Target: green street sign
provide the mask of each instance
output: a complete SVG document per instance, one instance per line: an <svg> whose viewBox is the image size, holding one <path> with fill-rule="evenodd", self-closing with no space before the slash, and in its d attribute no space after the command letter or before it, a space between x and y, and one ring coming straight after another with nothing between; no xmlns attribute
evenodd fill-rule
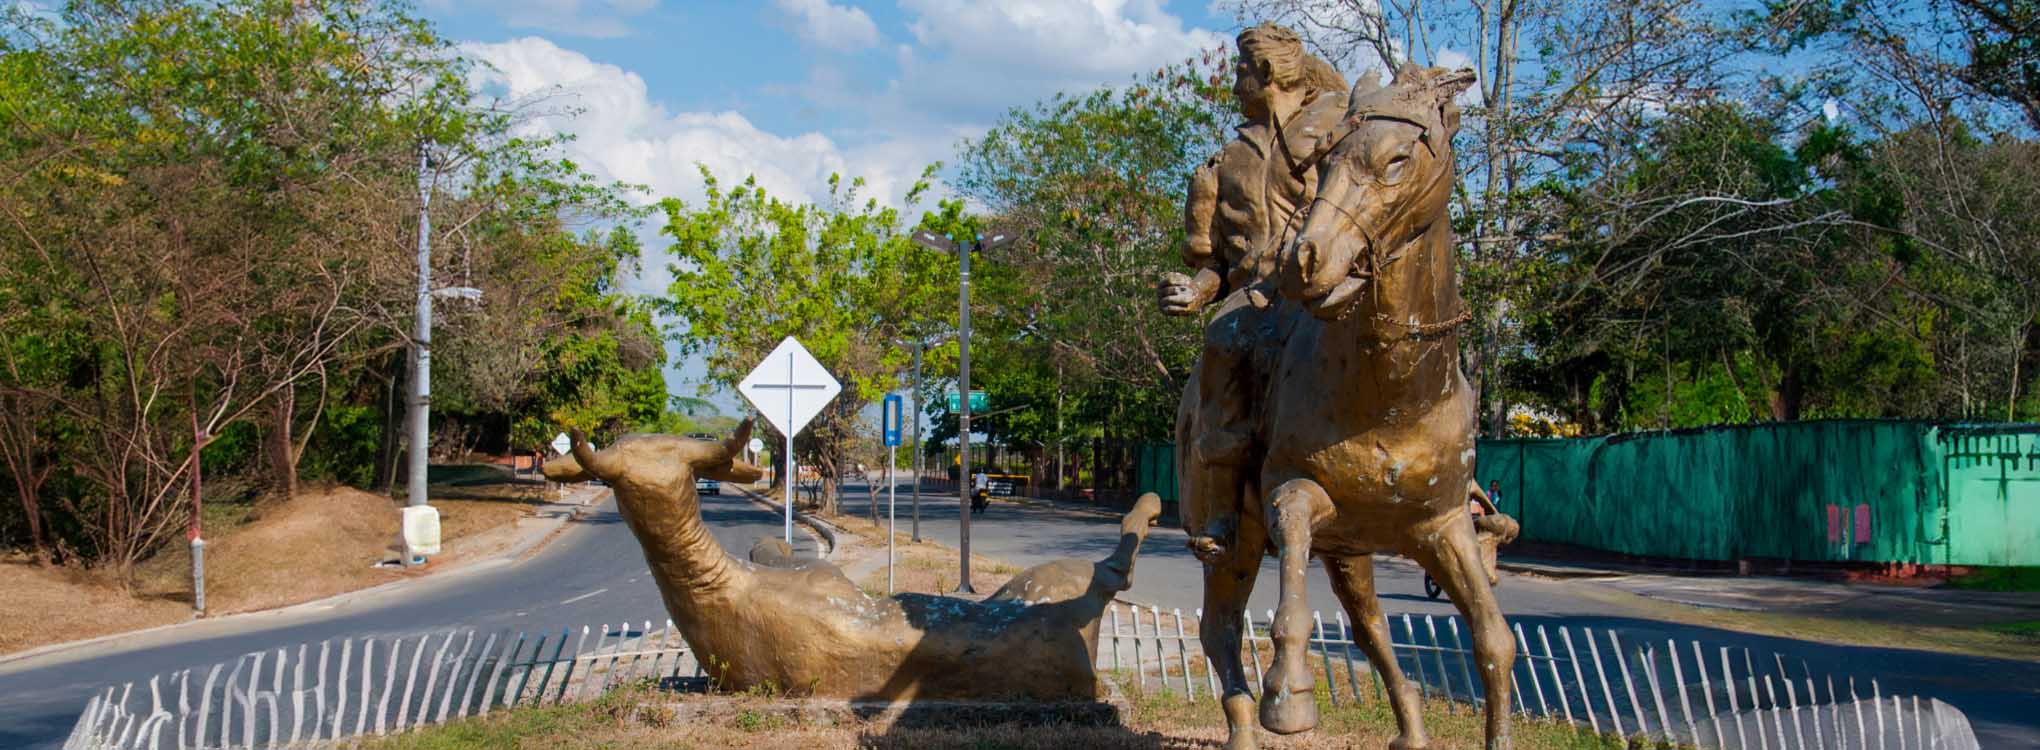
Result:
<svg viewBox="0 0 2040 750"><path fill-rule="evenodd" d="M970 393L970 407L973 412L983 411L988 408L988 397L985 391L973 390ZM957 412L961 410L960 400L958 392L952 391L945 394L947 409L951 412Z"/></svg>

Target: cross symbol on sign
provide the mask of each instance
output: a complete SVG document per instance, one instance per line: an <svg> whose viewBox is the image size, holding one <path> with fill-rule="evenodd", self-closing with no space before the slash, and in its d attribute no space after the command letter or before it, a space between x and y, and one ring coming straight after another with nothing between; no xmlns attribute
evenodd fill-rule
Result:
<svg viewBox="0 0 2040 750"><path fill-rule="evenodd" d="M739 390L785 438L785 467L784 540L791 545L794 476L798 477L793 462L793 439L841 390L841 385L797 340L789 335L739 384Z"/></svg>
<svg viewBox="0 0 2040 750"><path fill-rule="evenodd" d="M739 385L739 390L775 428L785 435L798 434L841 390L841 384L793 337L786 337Z"/></svg>

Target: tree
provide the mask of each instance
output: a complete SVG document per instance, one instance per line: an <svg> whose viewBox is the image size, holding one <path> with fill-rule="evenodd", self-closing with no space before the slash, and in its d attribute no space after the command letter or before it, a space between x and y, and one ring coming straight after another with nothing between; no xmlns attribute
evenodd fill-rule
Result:
<svg viewBox="0 0 2040 750"><path fill-rule="evenodd" d="M823 476L823 512L833 514L844 461L860 428L856 416L867 405L898 385L911 357L911 347L897 344L953 325L956 260L921 248L910 241L900 208L886 207L862 195L863 181L831 177L827 198L816 204L789 203L771 195L750 178L729 188L703 169L706 197L697 207L674 198L664 201L675 279L660 307L678 319L669 331L684 356L702 356L711 383L731 388L786 336L797 337L844 386L842 393L811 423L797 449ZM922 181L907 192L904 206L911 209L927 187ZM944 232L939 213L922 224ZM944 207L951 218L960 214L960 204Z"/></svg>

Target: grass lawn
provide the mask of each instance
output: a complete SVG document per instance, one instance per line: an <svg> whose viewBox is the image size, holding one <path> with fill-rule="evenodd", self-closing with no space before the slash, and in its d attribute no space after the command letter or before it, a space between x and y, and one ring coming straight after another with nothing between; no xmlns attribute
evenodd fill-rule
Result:
<svg viewBox="0 0 2040 750"><path fill-rule="evenodd" d="M2021 592L2040 591L2040 567L2028 566L2024 567L1985 567L1973 569L1970 573L1950 579L1948 584L1954 588L1980 591Z"/></svg>
<svg viewBox="0 0 2040 750"><path fill-rule="evenodd" d="M369 750L587 750L620 748L795 748L821 750L841 748L1009 750L1215 748L1225 740L1225 729L1220 710L1208 697L1194 702L1164 693L1129 692L1124 724L1117 726L991 724L945 727L905 727L860 720L804 720L794 713L774 709L780 702L757 696L663 694L641 685L616 690L590 703L513 710L363 743ZM1331 708L1320 693L1321 722L1317 731L1286 737L1260 733L1261 746L1273 750L1322 750L1383 747L1398 734L1393 718L1382 701ZM1657 746L1641 742L1634 744L1560 723L1520 720L1514 722L1514 746L1522 750L1594 750ZM1425 705L1426 725L1436 748L1480 748L1482 719L1465 706L1433 701ZM724 702L713 711L691 711L687 714L713 718L679 720L672 703Z"/></svg>

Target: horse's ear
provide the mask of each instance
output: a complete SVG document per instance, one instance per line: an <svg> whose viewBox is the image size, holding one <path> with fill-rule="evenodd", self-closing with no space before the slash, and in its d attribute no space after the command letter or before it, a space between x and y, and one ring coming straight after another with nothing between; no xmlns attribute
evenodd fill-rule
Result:
<svg viewBox="0 0 2040 750"><path fill-rule="evenodd" d="M1351 98L1356 100L1365 95L1373 92L1381 88L1381 74L1379 70L1370 70L1354 85L1350 92Z"/></svg>
<svg viewBox="0 0 2040 750"><path fill-rule="evenodd" d="M1461 68L1448 72L1441 72L1431 82L1431 89L1436 100L1441 122L1445 129L1447 138L1456 133L1460 124L1460 108L1457 102L1459 96L1478 81L1478 76L1472 68Z"/></svg>
<svg viewBox="0 0 2040 750"><path fill-rule="evenodd" d="M1472 68L1461 68L1456 70L1441 73L1434 78L1431 83L1441 102L1455 100L1458 96L1477 82L1478 76Z"/></svg>

